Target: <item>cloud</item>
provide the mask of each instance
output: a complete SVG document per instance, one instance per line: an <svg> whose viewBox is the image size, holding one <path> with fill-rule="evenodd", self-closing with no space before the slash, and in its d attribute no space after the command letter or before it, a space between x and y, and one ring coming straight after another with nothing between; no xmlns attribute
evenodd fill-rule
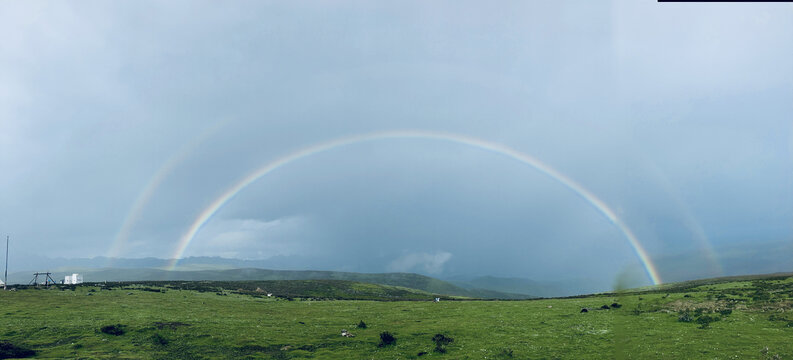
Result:
<svg viewBox="0 0 793 360"><path fill-rule="evenodd" d="M389 271L398 272L403 272L418 271L433 274L442 273L444 264L452 258L452 254L447 252L440 251L433 254L423 252L406 254L392 261L387 267Z"/></svg>
<svg viewBox="0 0 793 360"><path fill-rule="evenodd" d="M311 227L307 219L299 216L292 216L271 220L249 219L222 219L209 223L195 241L188 254L194 256L218 256L231 258L254 259L267 259L278 256L306 255L310 252L306 242L302 241Z"/></svg>
<svg viewBox="0 0 793 360"><path fill-rule="evenodd" d="M693 248L693 235L718 244L724 236L790 239L793 234L793 129L791 125L793 80L790 8L774 4L753 7L659 6L650 2L615 1L608 3L520 2L491 6L419 2L368 6L333 3L321 8L284 3L194 4L187 13L180 2L65 2L45 6L29 2L0 2L0 32L7 34L0 55L0 234L11 234L11 254L60 248L58 256L94 256L106 253L136 200L164 164L171 169L143 207L120 257L170 256L186 229L211 201L254 169L312 143L360 133L412 128L469 135L509 146L538 158L583 185L618 212L654 257ZM391 270L537 277L586 275L613 276L635 257L625 239L607 219L573 193L530 168L492 153L441 142L397 140L356 144L287 165L236 195L199 233L185 255L216 255L262 259L291 267L376 272ZM218 120L228 117L231 121L171 165L168 160ZM643 164L652 164L669 181L663 181Z"/></svg>

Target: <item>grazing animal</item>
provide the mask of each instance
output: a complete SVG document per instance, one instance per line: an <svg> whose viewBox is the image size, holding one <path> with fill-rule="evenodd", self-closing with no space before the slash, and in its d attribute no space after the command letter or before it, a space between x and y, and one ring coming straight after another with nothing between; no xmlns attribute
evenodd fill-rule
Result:
<svg viewBox="0 0 793 360"><path fill-rule="evenodd" d="M346 337L354 337L355 335L351 333L350 333L346 330L343 329L341 333L341 336Z"/></svg>

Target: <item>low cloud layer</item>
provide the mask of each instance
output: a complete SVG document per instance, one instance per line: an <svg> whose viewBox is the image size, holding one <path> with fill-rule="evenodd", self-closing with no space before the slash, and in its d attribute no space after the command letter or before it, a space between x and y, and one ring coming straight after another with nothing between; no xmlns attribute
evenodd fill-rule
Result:
<svg viewBox="0 0 793 360"><path fill-rule="evenodd" d="M301 240L310 236L311 226L310 222L303 218L297 217L290 217L266 221L251 219L223 219L210 223L202 232L191 251L194 256L218 256L230 258L249 259L267 259L279 256L309 255L315 252L311 245Z"/></svg>
<svg viewBox="0 0 793 360"><path fill-rule="evenodd" d="M419 272L431 274L437 274L442 272L445 263L452 258L452 254L447 252L437 252L435 253L412 253L401 256L390 263L387 268L389 271L396 272Z"/></svg>

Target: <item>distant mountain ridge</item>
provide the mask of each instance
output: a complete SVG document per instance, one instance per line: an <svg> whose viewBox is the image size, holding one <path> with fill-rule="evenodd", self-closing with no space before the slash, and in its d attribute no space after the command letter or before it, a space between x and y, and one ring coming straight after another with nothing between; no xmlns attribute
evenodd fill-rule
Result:
<svg viewBox="0 0 793 360"><path fill-rule="evenodd" d="M53 272L53 278L58 281L66 275L76 272L83 274L85 281L93 282L110 281L130 281L173 280L196 281L204 280L215 281L287 280L340 280L374 284L404 287L436 294L477 298L506 299L525 299L535 297L527 294L518 294L475 288L463 288L441 280L422 275L410 273L363 273L328 271L300 270L274 270L254 268L177 271L152 268L135 269L131 268L63 268ZM21 279L26 273L17 273L11 278L15 283L28 283Z"/></svg>
<svg viewBox="0 0 793 360"><path fill-rule="evenodd" d="M36 257L26 265L31 269L38 271L49 270L54 272L59 280L65 275L74 272L86 274L91 273L90 278L100 281L173 280L279 280L338 279L407 287L449 295L485 298L502 298L506 299L565 296L604 291L585 280L555 281L538 281L522 278L509 278L489 276L460 276L438 279L426 276L409 280L378 274L312 270L266 270L273 265L270 260L250 260L204 256L179 259L177 270L173 272L167 271L173 260L152 257L142 258L112 258L99 256L92 258L58 258ZM26 283L30 281L30 271L10 274L10 283ZM242 270L258 269L262 271L255 274ZM234 270L226 273L211 273L211 271Z"/></svg>
<svg viewBox="0 0 793 360"><path fill-rule="evenodd" d="M603 290L594 285L593 282L585 279L573 280L549 281L537 281L525 278L485 276L478 277L456 277L444 279L450 283L466 289L484 289L501 292L523 294L529 294L540 297L556 297L576 295L601 292Z"/></svg>

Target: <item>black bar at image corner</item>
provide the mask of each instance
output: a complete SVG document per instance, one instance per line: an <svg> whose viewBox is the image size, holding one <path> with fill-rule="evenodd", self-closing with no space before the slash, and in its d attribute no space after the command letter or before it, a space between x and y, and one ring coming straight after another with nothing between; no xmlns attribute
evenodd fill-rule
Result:
<svg viewBox="0 0 793 360"><path fill-rule="evenodd" d="M730 2L751 3L757 3L780 2L793 2L793 0L657 0L657 2L675 2L698 3L723 3Z"/></svg>

